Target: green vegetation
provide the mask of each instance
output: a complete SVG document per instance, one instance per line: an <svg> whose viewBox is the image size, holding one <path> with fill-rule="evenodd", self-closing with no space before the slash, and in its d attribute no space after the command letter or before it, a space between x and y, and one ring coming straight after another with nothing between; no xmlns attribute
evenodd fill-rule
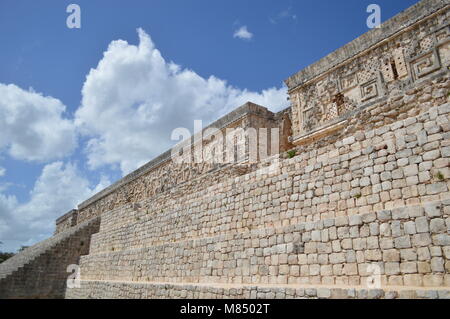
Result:
<svg viewBox="0 0 450 319"><path fill-rule="evenodd" d="M14 256L15 255L14 253L0 252L0 264L2 263L8 259Z"/></svg>
<svg viewBox="0 0 450 319"><path fill-rule="evenodd" d="M16 254L12 253L4 252L0 252L0 264L7 260L8 259L14 256ZM0 246L1 245L4 243L0 242Z"/></svg>
<svg viewBox="0 0 450 319"><path fill-rule="evenodd" d="M297 154L296 150L291 150L287 152L287 154L290 159L296 156Z"/></svg>
<svg viewBox="0 0 450 319"><path fill-rule="evenodd" d="M436 178L441 181L442 181L446 178L445 177L440 171L436 174Z"/></svg>

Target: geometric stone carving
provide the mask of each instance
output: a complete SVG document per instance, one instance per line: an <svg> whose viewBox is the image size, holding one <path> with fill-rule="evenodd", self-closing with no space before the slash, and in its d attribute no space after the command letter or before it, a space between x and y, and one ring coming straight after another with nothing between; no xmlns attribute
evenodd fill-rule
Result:
<svg viewBox="0 0 450 319"><path fill-rule="evenodd" d="M441 64L445 67L449 68L450 66L450 42L447 42L447 43L439 47L439 53Z"/></svg>
<svg viewBox="0 0 450 319"><path fill-rule="evenodd" d="M436 50L433 51L411 61L410 61L414 79L417 80L439 69L440 68L440 64L438 56Z"/></svg>
<svg viewBox="0 0 450 319"><path fill-rule="evenodd" d="M361 71L358 75L358 79L359 83L364 83L368 82L376 77L377 72L379 72L380 68L380 60L373 58L369 59L368 60Z"/></svg>
<svg viewBox="0 0 450 319"><path fill-rule="evenodd" d="M339 82L340 86L340 90L343 91L351 89L357 86L358 84L358 80L357 73L355 72L341 77Z"/></svg>
<svg viewBox="0 0 450 319"><path fill-rule="evenodd" d="M318 119L323 115L319 111L320 108L315 107L315 104L314 102L314 106L309 107L304 109L303 114L303 130L307 131L311 130L319 124L319 120Z"/></svg>
<svg viewBox="0 0 450 319"><path fill-rule="evenodd" d="M395 48L393 55L394 55L394 59L397 72L398 78L402 78L406 76L408 76L408 71L405 60L404 52L403 48L397 48L396 50Z"/></svg>
<svg viewBox="0 0 450 319"><path fill-rule="evenodd" d="M403 48L398 48L393 51L392 58L388 57L384 58L381 62L382 65L381 70L384 80L388 83L408 75L408 72L403 52Z"/></svg>
<svg viewBox="0 0 450 319"><path fill-rule="evenodd" d="M327 105L326 111L324 113L324 117L322 121L323 122L327 122L332 120L338 117L338 109L337 104L333 102L333 103Z"/></svg>
<svg viewBox="0 0 450 319"><path fill-rule="evenodd" d="M383 77L386 83L387 83L391 82L395 80L397 76L396 70L396 68L394 73L394 70L395 62L389 58L384 58L382 61L382 65L381 70Z"/></svg>
<svg viewBox="0 0 450 319"><path fill-rule="evenodd" d="M424 53L430 50L434 45L434 40L432 36L431 35L426 37L419 42L420 50L421 53Z"/></svg>
<svg viewBox="0 0 450 319"><path fill-rule="evenodd" d="M375 78L361 85L361 95L362 101L366 101L373 98L377 97L381 95L380 86L379 87L378 79Z"/></svg>
<svg viewBox="0 0 450 319"><path fill-rule="evenodd" d="M317 92L317 93L319 96L319 97L324 95L326 93L327 89L327 83L328 85L327 79L326 79L319 81L316 86Z"/></svg>
<svg viewBox="0 0 450 319"><path fill-rule="evenodd" d="M442 28L435 33L436 40L438 43L442 43L444 41L449 37L450 33L450 26L446 26Z"/></svg>

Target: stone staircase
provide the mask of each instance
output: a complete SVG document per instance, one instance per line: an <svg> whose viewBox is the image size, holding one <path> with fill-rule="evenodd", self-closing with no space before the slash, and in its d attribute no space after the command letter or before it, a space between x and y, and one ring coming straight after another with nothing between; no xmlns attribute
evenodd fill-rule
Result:
<svg viewBox="0 0 450 319"><path fill-rule="evenodd" d="M0 265L0 298L63 298L66 280L69 275L66 271L69 264L77 264L80 256L88 253L90 244L90 236L98 231L101 219L97 217L82 223L76 226L28 248L9 259Z"/></svg>

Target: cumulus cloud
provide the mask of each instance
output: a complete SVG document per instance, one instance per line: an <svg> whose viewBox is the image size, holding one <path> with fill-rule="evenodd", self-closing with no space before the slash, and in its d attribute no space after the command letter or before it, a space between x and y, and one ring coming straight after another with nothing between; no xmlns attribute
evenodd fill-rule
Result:
<svg viewBox="0 0 450 319"><path fill-rule="evenodd" d="M4 176L6 173L6 169L2 167L0 167L0 177Z"/></svg>
<svg viewBox="0 0 450 319"><path fill-rule="evenodd" d="M96 68L90 70L82 89L82 103L75 116L75 122L79 130L89 138L85 151L87 155L89 167L95 169L103 165L109 165L120 168L123 174L130 172L172 146L174 142L170 140L172 130L178 127L192 128L194 119L203 120L204 125L249 101L268 107L275 111L287 107L286 89L283 85L258 92L239 89L216 77L203 78L193 71L182 67L172 62L167 62L156 47L148 34L139 28L139 45L132 45L122 40L112 41Z"/></svg>
<svg viewBox="0 0 450 319"><path fill-rule="evenodd" d="M247 26L243 26L234 32L233 36L234 38L238 38L246 40L249 40L253 38L253 33L249 32L247 28Z"/></svg>
<svg viewBox="0 0 450 319"><path fill-rule="evenodd" d="M119 168L123 174L130 172L171 147L176 141L170 141L171 132L178 127L192 128L194 120L201 120L206 125L249 101L268 107L273 111L278 111L288 106L286 87L282 85L257 92L237 88L214 76L205 78L190 70L165 60L148 35L139 28L139 45L133 45L121 40L111 42L97 66L90 70L82 89L82 100L73 121L65 117L66 106L57 99L11 85L0 84L0 152L4 151L16 159L31 161L49 161L67 156L77 147L77 134L85 135L87 142L83 148L91 169L107 166ZM56 161L44 166L40 176L35 182L28 201L19 201L16 196L7 195L7 188L0 186L0 241L4 242L3 250L14 250L23 245L30 245L51 235L54 230L54 220L94 194L111 184L108 176L102 176L97 185L92 185L79 170L75 164ZM0 176L5 175L5 170L0 167Z"/></svg>
<svg viewBox="0 0 450 319"><path fill-rule="evenodd" d="M30 193L30 201L23 203L19 203L15 196L8 196L0 193L0 241L4 242L5 246L5 250L14 250L20 247L20 245L29 245L51 236L54 230L55 220L68 211L76 207L79 203L88 198L104 187L108 186L109 181L103 177L98 186L91 187L88 180L82 176L75 164L58 161L47 165L43 169L41 174Z"/></svg>
<svg viewBox="0 0 450 319"><path fill-rule="evenodd" d="M7 85L0 83L0 150L6 150L10 155L16 159L31 161L45 161L64 157L72 152L76 146L76 137L75 128L73 122L63 117L66 107L57 99L37 93L32 90L24 90L13 84Z"/></svg>

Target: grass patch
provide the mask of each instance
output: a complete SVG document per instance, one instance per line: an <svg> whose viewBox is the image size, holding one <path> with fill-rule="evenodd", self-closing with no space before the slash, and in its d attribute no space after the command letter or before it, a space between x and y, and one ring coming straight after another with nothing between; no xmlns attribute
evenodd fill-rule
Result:
<svg viewBox="0 0 450 319"><path fill-rule="evenodd" d="M290 159L296 156L297 155L297 151L295 150L291 150L287 152L288 159L289 157Z"/></svg>
<svg viewBox="0 0 450 319"><path fill-rule="evenodd" d="M439 181L443 181L445 178L445 176L439 171L436 175L436 177Z"/></svg>

